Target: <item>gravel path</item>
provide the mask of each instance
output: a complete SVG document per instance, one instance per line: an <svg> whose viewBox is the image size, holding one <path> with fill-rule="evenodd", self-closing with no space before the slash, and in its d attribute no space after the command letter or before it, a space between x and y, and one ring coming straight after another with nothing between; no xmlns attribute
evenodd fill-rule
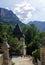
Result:
<svg viewBox="0 0 45 65"><path fill-rule="evenodd" d="M33 65L31 56L30 58L28 57L13 57L12 60L15 64L16 65Z"/></svg>

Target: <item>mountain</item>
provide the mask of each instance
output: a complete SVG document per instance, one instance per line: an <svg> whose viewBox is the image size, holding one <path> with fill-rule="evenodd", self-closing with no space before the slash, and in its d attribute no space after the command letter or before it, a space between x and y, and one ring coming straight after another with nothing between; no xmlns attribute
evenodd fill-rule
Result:
<svg viewBox="0 0 45 65"><path fill-rule="evenodd" d="M34 25L38 27L37 28L41 31L45 32L45 21L31 21L27 24L29 25L30 24L36 24Z"/></svg>
<svg viewBox="0 0 45 65"><path fill-rule="evenodd" d="M17 14L15 14L10 10L4 8L0 8L0 21L1 19L4 23L11 24L17 24L18 22L19 25L23 25L23 24L16 15Z"/></svg>

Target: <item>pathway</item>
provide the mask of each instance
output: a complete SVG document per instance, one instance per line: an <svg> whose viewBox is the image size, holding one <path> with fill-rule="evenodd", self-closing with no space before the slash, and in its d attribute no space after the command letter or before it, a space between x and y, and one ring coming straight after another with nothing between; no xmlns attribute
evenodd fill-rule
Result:
<svg viewBox="0 0 45 65"><path fill-rule="evenodd" d="M15 64L16 65L33 65L32 60L32 58L30 57L13 57L12 60Z"/></svg>

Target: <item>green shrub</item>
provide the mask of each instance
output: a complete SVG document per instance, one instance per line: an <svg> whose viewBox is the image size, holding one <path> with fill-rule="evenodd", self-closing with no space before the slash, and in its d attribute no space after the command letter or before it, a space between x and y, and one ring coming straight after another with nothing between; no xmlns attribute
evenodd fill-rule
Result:
<svg viewBox="0 0 45 65"><path fill-rule="evenodd" d="M37 48L36 50L32 52L32 56L36 58L38 58L38 53L39 55Z"/></svg>

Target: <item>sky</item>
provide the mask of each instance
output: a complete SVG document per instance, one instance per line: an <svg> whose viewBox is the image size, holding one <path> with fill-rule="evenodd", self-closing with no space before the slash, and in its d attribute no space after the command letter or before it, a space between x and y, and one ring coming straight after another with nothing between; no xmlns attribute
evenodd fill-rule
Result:
<svg viewBox="0 0 45 65"><path fill-rule="evenodd" d="M45 0L0 0L0 8L5 8L9 10L12 10L14 14L16 14L23 23L28 23L30 21L45 21Z"/></svg>

